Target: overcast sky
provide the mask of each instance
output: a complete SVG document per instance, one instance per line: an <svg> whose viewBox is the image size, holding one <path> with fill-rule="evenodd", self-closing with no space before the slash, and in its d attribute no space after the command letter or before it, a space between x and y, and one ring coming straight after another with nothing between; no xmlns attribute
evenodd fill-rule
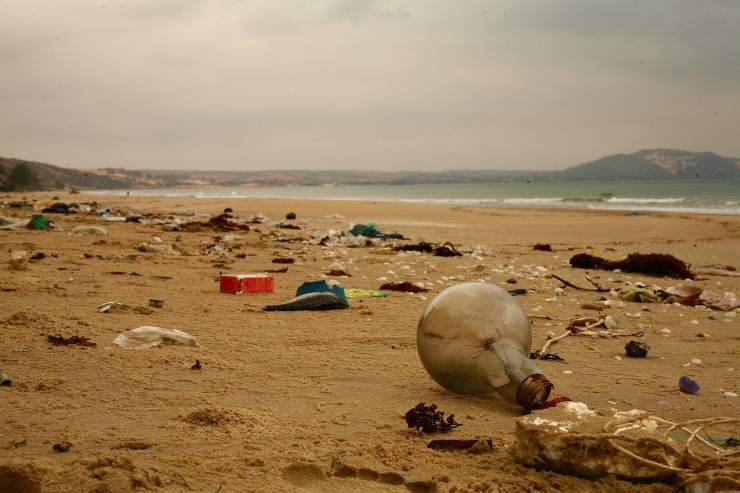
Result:
<svg viewBox="0 0 740 493"><path fill-rule="evenodd" d="M169 0L99 1L0 0L0 154L78 167L117 166L132 168L228 169L342 168L431 170L460 168L555 169L614 153L656 146L709 151L740 158L740 0L561 0L407 0Z"/></svg>

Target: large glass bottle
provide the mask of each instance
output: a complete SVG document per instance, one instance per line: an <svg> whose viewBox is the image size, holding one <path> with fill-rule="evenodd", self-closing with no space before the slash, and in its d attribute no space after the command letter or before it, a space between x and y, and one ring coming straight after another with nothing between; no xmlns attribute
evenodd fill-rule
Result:
<svg viewBox="0 0 740 493"><path fill-rule="evenodd" d="M481 282L467 282L447 288L436 296L423 311L417 330L417 347L421 361L429 374L440 385L453 392L469 394L489 394L495 391L511 402L520 405L528 412L546 400L553 386L529 358L532 341L532 336L528 318L521 307L508 292L492 284Z"/></svg>

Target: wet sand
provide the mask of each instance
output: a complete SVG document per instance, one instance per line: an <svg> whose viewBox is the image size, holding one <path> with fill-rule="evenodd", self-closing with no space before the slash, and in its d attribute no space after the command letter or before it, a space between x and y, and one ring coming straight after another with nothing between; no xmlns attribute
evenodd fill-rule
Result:
<svg viewBox="0 0 740 493"><path fill-rule="evenodd" d="M507 278L517 277L516 287L537 290L517 299L532 318L534 347L541 347L549 331L560 335L573 317L596 314L580 308L580 303L597 301L600 294L566 288L563 297L552 292L560 283L544 275L550 271L585 286L584 272L566 265L572 254L591 251L615 258L634 252L670 253L695 266L740 264L740 218L728 216L636 215L614 212L493 209L385 202L247 199L123 199L81 194L59 198L81 202L96 200L108 206L127 206L141 211L218 213L230 206L241 220L258 211L275 220L295 211L302 230L282 230L265 223L227 244L233 254L223 257L201 254L223 232L163 232L158 225L104 222L90 215L49 215L65 232L0 231L3 255L0 272L0 369L13 378L12 386L0 387L0 487L32 492L35 483L46 491L224 491L673 491L665 485L636 485L610 477L594 481L528 469L514 463L507 452L520 410L496 397L473 397L448 393L431 380L421 365L415 349L416 323L427 302L445 286L481 278L505 287ZM653 346L647 359L624 358L625 338L570 337L552 347L566 362L538 362L556 387L554 394L565 395L597 409L644 409L673 421L713 416L740 417L738 400L722 396L724 391L738 392L740 319L722 312L674 305L628 303L607 309L627 332L646 331L642 340ZM430 293L350 300L350 309L327 312L262 312L260 306L290 299L300 282L317 278L339 261L352 276L338 279L344 287L379 288L381 279L433 283ZM401 233L412 240L447 241L466 251L482 245L477 254L445 259L424 254L399 254L383 246L349 248L274 241L272 231L284 237L302 237L364 221L376 221L380 230ZM495 450L483 456L427 450L428 437L406 428L402 415L418 402L434 403L464 424L444 438L492 438ZM125 350L111 343L120 332L144 325L180 329L196 337L200 346ZM250 273L283 266L270 262L275 257L295 258L287 273L276 274L273 294L222 295L215 280L220 272ZM637 280L666 287L679 281L624 273L592 272L595 281L613 288ZM10 250L45 252L46 258L19 272L6 270ZM705 276L692 284L716 291L740 293L740 277ZM188 255L172 256L137 252L134 247L156 235ZM47 334L83 335L98 344L93 348L51 346ZM696 379L703 388L697 396L680 394L676 382L682 374ZM108 236L72 236L68 232L77 225L103 225ZM107 300L130 304L130 312L101 314L96 307ZM339 461L355 469L354 478L331 475L331 464ZM73 445L67 453L53 452L52 445L65 440ZM31 210L4 208L0 215L28 216ZM147 307L149 297L166 300L161 310ZM533 251L536 242L551 243L554 252ZM200 371L190 370L197 357L203 365ZM695 357L703 362L683 367Z"/></svg>

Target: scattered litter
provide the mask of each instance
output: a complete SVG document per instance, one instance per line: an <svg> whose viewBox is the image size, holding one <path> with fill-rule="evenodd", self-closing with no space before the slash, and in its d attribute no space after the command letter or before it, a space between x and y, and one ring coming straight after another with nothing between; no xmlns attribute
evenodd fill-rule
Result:
<svg viewBox="0 0 740 493"><path fill-rule="evenodd" d="M65 441L53 444L52 449L56 452L60 453L64 453L70 450L70 449L73 445L69 442Z"/></svg>
<svg viewBox="0 0 740 493"><path fill-rule="evenodd" d="M76 335L67 337L58 334L56 335L47 335L47 339L51 344L59 346L62 345L78 345L84 347L96 347L96 343L90 340L88 337Z"/></svg>
<svg viewBox="0 0 740 493"><path fill-rule="evenodd" d="M379 231L374 223L368 223L366 224L358 224L353 226L349 231L350 234L354 236L363 236L368 238L389 239L404 239L403 235L396 233L383 233Z"/></svg>
<svg viewBox="0 0 740 493"><path fill-rule="evenodd" d="M224 213L213 217L204 222L191 222L180 225L177 229L186 232L197 232L203 229L208 229L221 232L238 231L250 231L250 227L246 224L239 224L233 221L233 216L225 211Z"/></svg>
<svg viewBox="0 0 740 493"><path fill-rule="evenodd" d="M679 379L679 388L681 392L689 394L695 394L699 391L701 387L698 383L687 376L681 376Z"/></svg>
<svg viewBox="0 0 740 493"><path fill-rule="evenodd" d="M547 353L543 354L536 350L531 352L530 351L529 359L536 359L550 361L557 361L564 362L565 360L560 356L556 354L552 353Z"/></svg>
<svg viewBox="0 0 740 493"><path fill-rule="evenodd" d="M334 281L319 280L317 281L308 281L301 284L297 289L295 295L297 297L311 293L316 293L329 292L334 294L342 300L346 300L346 294L344 289L338 282Z"/></svg>
<svg viewBox="0 0 740 493"><path fill-rule="evenodd" d="M136 246L136 250L147 253L154 253L170 255L180 255L182 254L171 245L167 244L150 243L146 242L142 242Z"/></svg>
<svg viewBox="0 0 740 493"><path fill-rule="evenodd" d="M28 229L35 230L48 230L51 224L50 220L42 215L33 215L28 222L26 226Z"/></svg>
<svg viewBox="0 0 740 493"><path fill-rule="evenodd" d="M379 289L384 290L398 291L414 293L424 292L428 292L430 290L427 288L421 287L413 283L406 281L399 283L391 282L381 285Z"/></svg>
<svg viewBox="0 0 740 493"><path fill-rule="evenodd" d="M27 251L13 251L8 262L8 269L14 271L20 271L27 270L28 268L29 255Z"/></svg>
<svg viewBox="0 0 740 493"><path fill-rule="evenodd" d="M442 244L437 244L425 242L422 241L416 244L402 245L394 247L394 251L413 251L425 253L433 253L433 255L443 257L463 256L460 252L456 250L451 242L446 242Z"/></svg>
<svg viewBox="0 0 740 493"><path fill-rule="evenodd" d="M145 349L162 345L174 345L197 346L196 339L188 333L175 329L168 329L152 326L143 326L121 333L112 343L126 349Z"/></svg>
<svg viewBox="0 0 740 493"><path fill-rule="evenodd" d="M222 274L219 278L219 286L220 292L236 294L243 293L263 293L272 292L274 288L274 277L264 274Z"/></svg>
<svg viewBox="0 0 740 493"><path fill-rule="evenodd" d="M630 254L624 259L615 261L584 253L575 255L570 260L570 264L575 268L613 270L618 269L624 272L640 273L649 275L670 277L680 279L695 279L695 274L690 271L686 263L669 254L646 254L634 253Z"/></svg>
<svg viewBox="0 0 740 493"><path fill-rule="evenodd" d="M427 305L420 318L417 330L417 349L424 368L438 384L450 391L463 394L488 395L495 391L511 402L517 404L528 411L548 398L553 386L529 358L531 350L531 331L527 316L519 304L504 290L495 285L481 282L467 282L447 288L440 293Z"/></svg>
<svg viewBox="0 0 740 493"><path fill-rule="evenodd" d="M641 303L656 303L660 301L660 299L657 294L650 289L642 288L631 286L625 286L618 291L618 297L626 301Z"/></svg>
<svg viewBox="0 0 740 493"><path fill-rule="evenodd" d="M108 231L104 228L100 226L78 226L70 230L71 234L78 235L108 235Z"/></svg>
<svg viewBox="0 0 740 493"><path fill-rule="evenodd" d="M422 402L417 405L405 413L404 418L409 428L413 428L424 433L447 432L462 425L454 420L454 414L450 414L447 418L444 418L444 412L437 410L437 406L433 404L428 405Z"/></svg>
<svg viewBox="0 0 740 493"><path fill-rule="evenodd" d="M542 243L538 243L534 245L533 249L539 251L552 251L552 248L550 244Z"/></svg>
<svg viewBox="0 0 740 493"><path fill-rule="evenodd" d="M645 358L650 350L650 345L642 342L631 340L625 346L625 352L627 356L635 358Z"/></svg>
<svg viewBox="0 0 740 493"><path fill-rule="evenodd" d="M356 298L369 297L384 298L388 296L387 293L381 293L383 292L368 289L358 288L350 288L345 290L345 294L347 298Z"/></svg>
<svg viewBox="0 0 740 493"><path fill-rule="evenodd" d="M298 296L285 303L264 306L262 310L269 311L288 311L311 310L326 310L343 309L348 307L347 301L341 298L332 292L314 292Z"/></svg>

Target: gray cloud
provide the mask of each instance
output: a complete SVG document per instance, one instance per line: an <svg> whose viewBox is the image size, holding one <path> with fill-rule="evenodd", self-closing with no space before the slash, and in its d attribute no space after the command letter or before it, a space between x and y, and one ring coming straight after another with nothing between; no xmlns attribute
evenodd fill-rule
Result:
<svg viewBox="0 0 740 493"><path fill-rule="evenodd" d="M142 0L113 2L0 0L0 99L0 154L82 166L112 165L146 167L243 169L348 167L381 169L500 168L557 168L607 154L660 146L707 150L740 157L737 124L740 118L740 4L730 1L653 0L649 2L519 0L458 2L370 0L262 0L244 1Z"/></svg>

